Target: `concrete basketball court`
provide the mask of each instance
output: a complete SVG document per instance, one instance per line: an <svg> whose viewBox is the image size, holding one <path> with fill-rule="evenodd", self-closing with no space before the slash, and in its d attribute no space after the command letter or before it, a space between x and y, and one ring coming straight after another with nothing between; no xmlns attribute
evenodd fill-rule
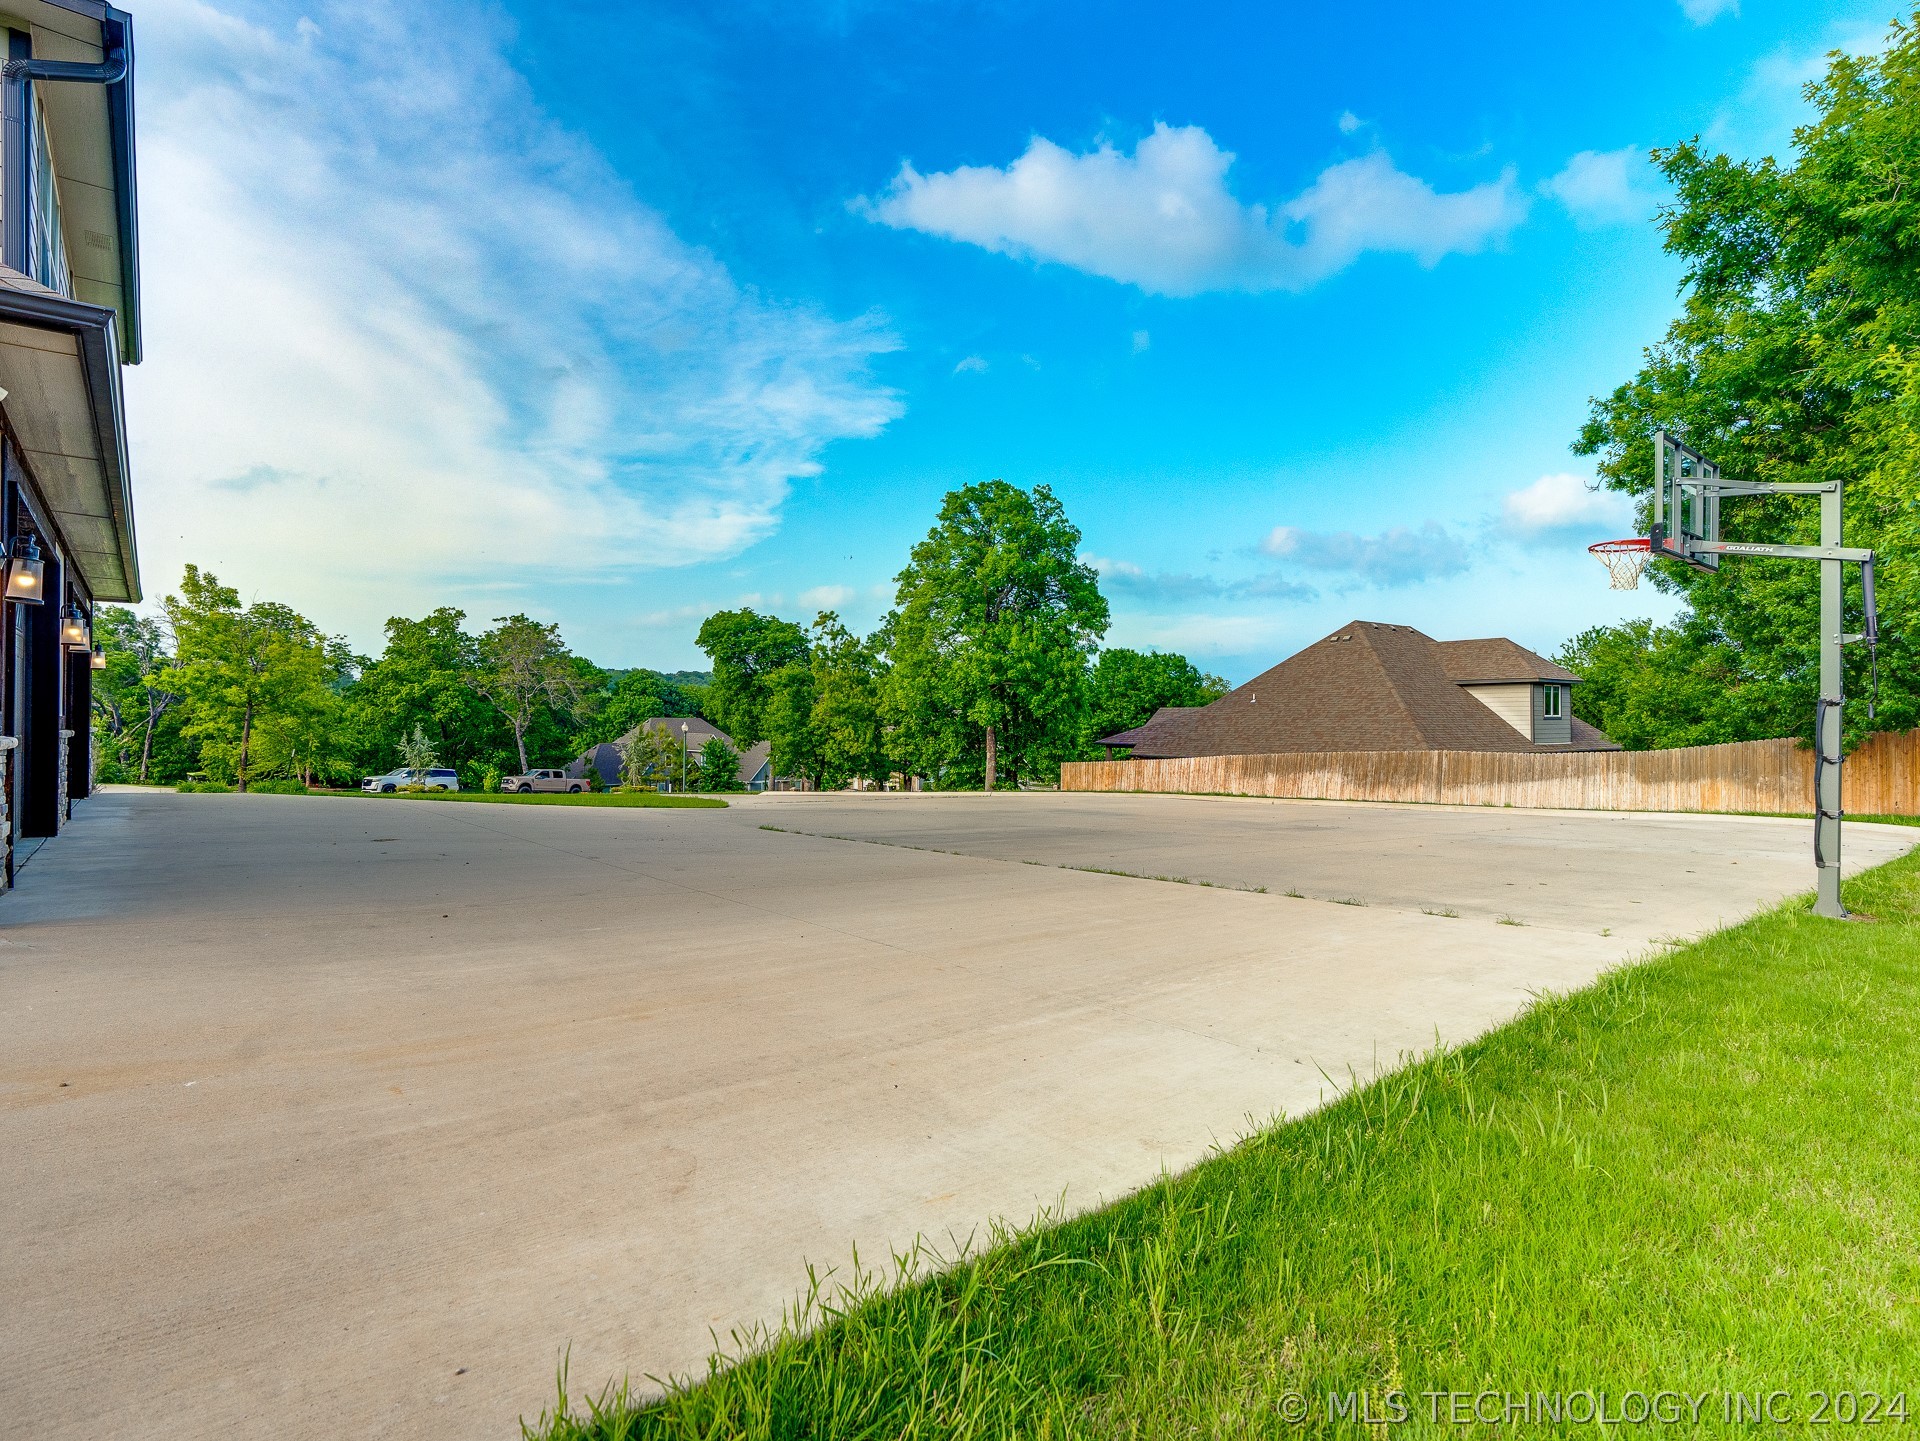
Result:
<svg viewBox="0 0 1920 1441"><path fill-rule="evenodd" d="M0 903L0 1228L0 1434L9 1437L507 1437L544 1405L567 1346L576 1388L699 1367L714 1332L777 1317L811 1261L832 1264L1058 1203L1084 1208L1195 1161L1265 1117L1311 1109L1338 1079L1501 1022L1539 989L1576 987L1659 938L1697 933L1811 885L1806 822L1074 795L757 797L726 811L618 811L402 801L107 793L94 797ZM1856 825L1847 833L1851 868L1900 854L1920 832ZM1177 884L1065 867L1094 867L1217 883Z"/></svg>

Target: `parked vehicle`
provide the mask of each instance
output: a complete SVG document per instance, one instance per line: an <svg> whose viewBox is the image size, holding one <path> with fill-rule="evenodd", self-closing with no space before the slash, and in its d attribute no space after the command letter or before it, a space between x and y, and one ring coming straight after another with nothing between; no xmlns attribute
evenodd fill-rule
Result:
<svg viewBox="0 0 1920 1441"><path fill-rule="evenodd" d="M438 768L424 770L401 768L383 775L366 777L362 783L363 791L378 793L392 793L402 788L417 785L433 791L457 791L461 789L455 770Z"/></svg>
<svg viewBox="0 0 1920 1441"><path fill-rule="evenodd" d="M585 778L568 776L563 769L536 769L522 775L503 777L501 787L503 792L528 793L540 792L555 793L582 793L588 788Z"/></svg>

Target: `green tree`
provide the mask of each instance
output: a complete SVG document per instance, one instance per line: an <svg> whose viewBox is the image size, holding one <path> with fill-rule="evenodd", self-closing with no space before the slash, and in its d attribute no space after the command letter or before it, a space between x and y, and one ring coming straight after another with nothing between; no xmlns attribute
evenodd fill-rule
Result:
<svg viewBox="0 0 1920 1441"><path fill-rule="evenodd" d="M436 767L439 762L438 750L421 725L416 723L414 729L399 745L398 750L402 766L410 770L423 773Z"/></svg>
<svg viewBox="0 0 1920 1441"><path fill-rule="evenodd" d="M639 789L653 789L678 782L677 748L657 729L643 725L627 736L620 746L622 780L627 787Z"/></svg>
<svg viewBox="0 0 1920 1441"><path fill-rule="evenodd" d="M176 641L175 675L185 717L184 733L200 741L202 761L233 780L242 793L260 770L256 749L261 733L332 703L334 667L326 639L303 617L277 602L257 602L243 607L236 591L189 564L178 595L168 595L162 606Z"/></svg>
<svg viewBox="0 0 1920 1441"><path fill-rule="evenodd" d="M1693 617L1673 626L1657 627L1647 619L1589 629L1565 644L1555 659L1583 678L1573 689L1573 713L1628 749L1658 749L1714 743L1755 728L1752 720L1740 713L1749 690L1731 660L1731 651Z"/></svg>
<svg viewBox="0 0 1920 1441"><path fill-rule="evenodd" d="M770 743L770 766L776 775L804 777L818 787L824 787L822 739L815 725L817 686L811 657L806 661L789 662L767 677L767 697L761 718L765 737Z"/></svg>
<svg viewBox="0 0 1920 1441"><path fill-rule="evenodd" d="M356 739L357 765L370 771L387 768L403 740L417 727L423 730L446 763L466 775L509 764L514 752L512 737L500 716L469 682L479 665L478 639L464 631L465 612L444 606L417 620L397 616L385 622L386 646L382 657L364 666L346 698L349 722Z"/></svg>
<svg viewBox="0 0 1920 1441"><path fill-rule="evenodd" d="M719 736L708 738L699 754L695 784L703 792L732 792L744 789L738 775L742 754Z"/></svg>
<svg viewBox="0 0 1920 1441"><path fill-rule="evenodd" d="M849 631L834 612L821 612L812 627L813 731L818 749L820 785L837 788L856 778L885 782L890 769L881 704L882 663L874 645Z"/></svg>
<svg viewBox="0 0 1920 1441"><path fill-rule="evenodd" d="M691 699L681 687L654 670L634 669L615 675L605 690L601 705L580 739L583 745L611 743L648 719L659 717L682 717L698 714Z"/></svg>
<svg viewBox="0 0 1920 1441"><path fill-rule="evenodd" d="M543 721L557 729L555 723L581 711L587 687L579 664L564 643L555 624L541 624L522 614L497 619L495 628L478 639L476 664L469 677L472 688L495 708L512 733L521 774L528 770L528 733Z"/></svg>
<svg viewBox="0 0 1920 1441"><path fill-rule="evenodd" d="M1675 195L1663 218L1667 249L1685 264L1682 312L1633 378L1594 404L1574 450L1595 457L1608 484L1646 499L1652 475L1651 433L1662 427L1719 462L1729 479L1846 483L1847 542L1879 551L1879 597L1888 639L1882 645L1880 728L1920 722L1920 668L1915 665L1920 474L1920 186L1909 184L1920 152L1920 42L1911 26L1895 25L1885 52L1865 57L1834 54L1824 77L1806 89L1818 118L1796 132L1793 163L1737 160L1690 142L1654 154ZM1737 557L1710 574L1658 559L1650 568L1656 587L1685 597L1684 645L1648 632L1637 665L1665 672L1637 695L1687 689L1673 668L1684 665L1692 681L1737 692L1738 704L1703 706L1680 732L1715 741L1810 733L1817 685L1817 566ZM1723 534L1734 540L1808 542L1817 538L1817 504L1802 497L1732 498L1722 505ZM1622 665L1638 632L1627 632L1618 648L1582 636L1575 649ZM1849 689L1858 695L1867 658L1849 648ZM1849 706L1849 734L1858 737L1865 707ZM1598 691L1576 704L1600 705Z"/></svg>
<svg viewBox="0 0 1920 1441"><path fill-rule="evenodd" d="M104 779L124 780L130 775L143 785L149 782L157 728L180 701L173 680L173 657L167 653L164 627L157 617L142 617L121 606L101 605L94 614L94 635L106 658L106 666L92 677L93 720Z"/></svg>
<svg viewBox="0 0 1920 1441"><path fill-rule="evenodd" d="M890 664L883 700L903 761L920 773L980 779L991 790L1003 764L1010 775L1056 773L1059 762L1077 749L1083 733L1088 658L1108 625L1108 609L1093 569L1076 559L1080 535L1049 488L1040 485L1029 493L998 479L948 493L930 535L915 546L897 581L896 605L882 636Z"/></svg>
<svg viewBox="0 0 1920 1441"><path fill-rule="evenodd" d="M1089 688L1087 733L1090 741L1141 725L1162 707L1202 707L1226 694L1230 688L1224 679L1201 671L1185 657L1176 653L1144 652L1123 648L1103 649L1092 671Z"/></svg>
<svg viewBox="0 0 1920 1441"><path fill-rule="evenodd" d="M766 709L771 697L771 675L785 666L809 661L809 640L801 626L745 608L711 615L700 627L695 643L712 659L713 679L705 692L702 714L741 743L750 745L767 738Z"/></svg>

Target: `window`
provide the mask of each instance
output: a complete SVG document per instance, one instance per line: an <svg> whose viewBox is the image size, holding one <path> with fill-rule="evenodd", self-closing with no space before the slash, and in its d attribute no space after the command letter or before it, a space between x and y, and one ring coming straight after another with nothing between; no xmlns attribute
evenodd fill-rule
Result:
<svg viewBox="0 0 1920 1441"><path fill-rule="evenodd" d="M1542 699L1542 718L1547 719L1559 719L1562 713L1562 687L1555 685L1548 685L1543 688Z"/></svg>

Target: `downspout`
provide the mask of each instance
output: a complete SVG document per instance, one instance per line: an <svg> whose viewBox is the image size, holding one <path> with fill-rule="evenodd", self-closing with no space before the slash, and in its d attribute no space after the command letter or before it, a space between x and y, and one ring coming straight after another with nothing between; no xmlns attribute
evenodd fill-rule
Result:
<svg viewBox="0 0 1920 1441"><path fill-rule="evenodd" d="M0 72L8 82L21 79L105 84L117 84L125 78L130 65L130 56L122 39L117 38L107 47L105 60L98 63L72 62L25 58L8 59Z"/></svg>

